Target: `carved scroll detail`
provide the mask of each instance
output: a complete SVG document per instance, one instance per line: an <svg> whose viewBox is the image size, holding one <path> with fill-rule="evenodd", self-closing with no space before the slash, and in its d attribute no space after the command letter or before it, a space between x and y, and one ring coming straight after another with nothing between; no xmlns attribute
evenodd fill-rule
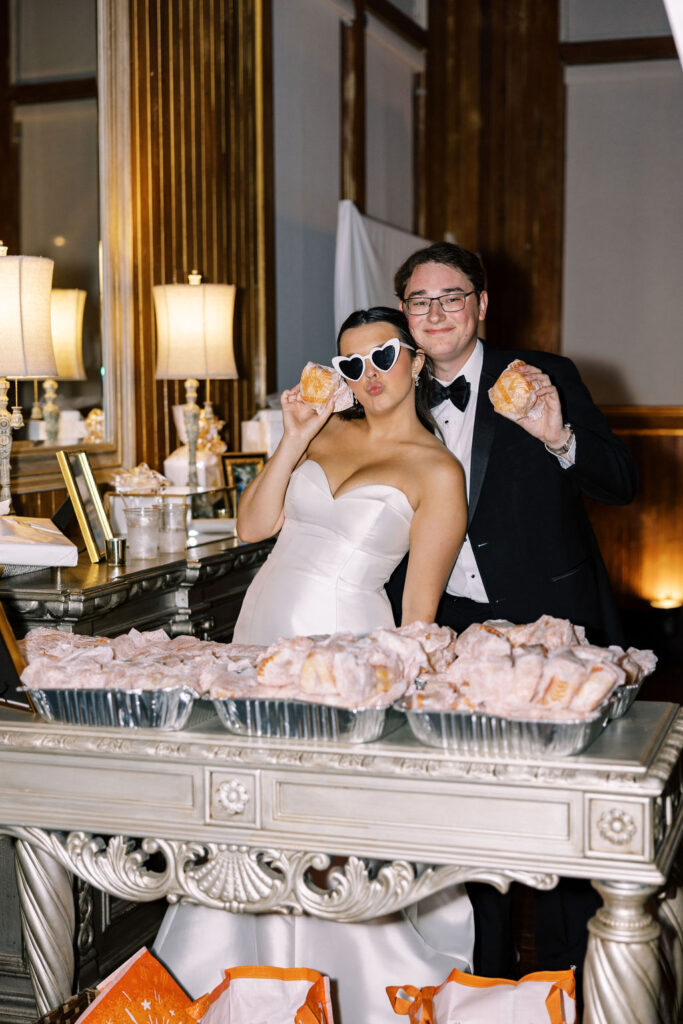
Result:
<svg viewBox="0 0 683 1024"><path fill-rule="evenodd" d="M556 875L519 871L508 872L459 866L431 867L419 872L406 860L383 864L375 874L361 858L349 857L344 866L329 870L327 888L323 890L310 879L310 870L328 871L332 859L325 853L252 848L238 844L199 843L149 838L136 843L123 836L112 837L105 846L104 840L77 831L66 836L33 828L15 828L10 832L57 860L64 867L96 887L126 900L149 901L165 897L172 903L179 900L237 912L274 912L303 914L345 922L360 921L397 911L450 885L469 880L487 881L504 892L513 879L544 890L558 884ZM163 871L151 871L144 866L149 854L162 853L166 863Z"/></svg>

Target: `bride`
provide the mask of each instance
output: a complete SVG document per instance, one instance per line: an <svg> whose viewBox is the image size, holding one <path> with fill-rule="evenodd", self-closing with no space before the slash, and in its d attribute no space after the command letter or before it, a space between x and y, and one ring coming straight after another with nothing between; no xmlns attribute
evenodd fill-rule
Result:
<svg viewBox="0 0 683 1024"><path fill-rule="evenodd" d="M282 637L351 631L359 634L395 624L384 585L407 551L409 556L400 623L435 620L436 608L465 535L467 515L464 476L459 463L436 438L427 400L427 371L424 352L416 348L403 313L385 306L351 313L340 330L334 367L345 377L354 395L353 409L333 415L333 399L319 413L301 397L299 385L282 393L284 435L276 451L240 499L237 528L241 540L255 541L280 533L272 552L247 591L235 629L234 642L264 645ZM409 982L422 986L441 983L454 966L469 969L474 935L470 904L462 887L454 887L403 912L363 924L346 925L302 916L240 915L182 904L168 909L153 950L194 998L216 986L226 967L261 963L314 968L336 979L343 1024L362 1020L367 1024L393 1019L384 986Z"/></svg>

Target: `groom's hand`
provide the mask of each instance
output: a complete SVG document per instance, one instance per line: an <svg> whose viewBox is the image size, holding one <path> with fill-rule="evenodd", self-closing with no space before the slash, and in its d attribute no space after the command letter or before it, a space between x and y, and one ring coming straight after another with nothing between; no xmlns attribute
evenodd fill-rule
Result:
<svg viewBox="0 0 683 1024"><path fill-rule="evenodd" d="M523 417L515 421L519 426L551 448L560 448L568 439L569 429L565 426L560 398L556 387L552 384L548 375L538 368L528 365L524 365L518 369L527 379L534 382L536 389L536 401L531 412L541 409L541 416L537 418Z"/></svg>

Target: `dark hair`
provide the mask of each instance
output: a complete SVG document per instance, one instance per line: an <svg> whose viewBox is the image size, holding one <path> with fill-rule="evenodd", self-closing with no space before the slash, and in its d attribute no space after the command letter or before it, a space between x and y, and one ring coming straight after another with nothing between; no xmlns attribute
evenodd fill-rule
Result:
<svg viewBox="0 0 683 1024"><path fill-rule="evenodd" d="M429 263L436 263L445 265L460 271L468 277L472 284L478 300L486 286L485 273L480 257L475 253L449 242L439 242L415 252L398 268L394 278L394 285L396 294L401 301L405 296L405 290L409 279L417 267Z"/></svg>
<svg viewBox="0 0 683 1024"><path fill-rule="evenodd" d="M400 341L408 345L414 355L418 353L418 348L410 332L407 319L401 311L390 307L377 306L355 311L348 316L340 328L337 338L337 352L340 353L340 343L342 336L347 330L375 323L387 323L395 328ZM419 374L415 389L415 408L419 421L432 433L438 434L438 428L430 410L428 396L430 375L427 356L425 352L425 361ZM341 418L348 419L365 418L365 412L361 404L354 402L353 407L338 414Z"/></svg>

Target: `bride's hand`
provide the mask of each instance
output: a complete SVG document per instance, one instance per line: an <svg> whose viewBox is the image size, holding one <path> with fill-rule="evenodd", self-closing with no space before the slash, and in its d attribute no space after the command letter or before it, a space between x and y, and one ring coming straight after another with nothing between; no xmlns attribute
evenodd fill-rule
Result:
<svg viewBox="0 0 683 1024"><path fill-rule="evenodd" d="M283 415L284 435L302 440L308 443L313 439L330 417L334 409L334 399L330 397L318 414L312 405L304 401L300 394L300 385L298 384L293 388L283 391L281 395L281 404Z"/></svg>

